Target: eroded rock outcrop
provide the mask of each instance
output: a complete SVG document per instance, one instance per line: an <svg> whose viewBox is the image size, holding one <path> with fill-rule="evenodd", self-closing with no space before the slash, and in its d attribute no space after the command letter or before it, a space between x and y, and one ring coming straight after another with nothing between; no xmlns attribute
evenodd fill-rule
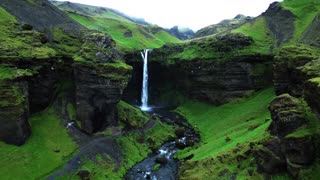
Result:
<svg viewBox="0 0 320 180"><path fill-rule="evenodd" d="M31 75L31 73L26 71L8 67L0 65L0 69L2 73L0 77L0 120L1 124L0 129L0 140L10 144L19 145L25 144L26 139L31 135L31 130L28 119L29 117L29 111L28 88L28 84L23 77ZM7 76L4 75L7 73Z"/></svg>
<svg viewBox="0 0 320 180"><path fill-rule="evenodd" d="M113 62L119 59L116 49L114 47L114 41L107 35L97 33L93 33L87 37L78 56L74 65L74 74L76 86L76 99L77 119L81 121L81 128L90 134L96 132L107 126L117 125L118 121L117 122L116 104L120 101L122 93L128 82L131 74L131 67L121 62Z"/></svg>
<svg viewBox="0 0 320 180"><path fill-rule="evenodd" d="M297 46L293 46L285 47L280 51L278 56L276 56L273 66L274 66L274 83L276 94L279 95L284 93L288 93L295 97L303 97L307 101L314 111L320 112L320 99L318 78L320 77L319 69L319 63L320 61L318 52L315 48L303 45L299 45Z"/></svg>
<svg viewBox="0 0 320 180"><path fill-rule="evenodd" d="M293 97L287 94L284 94L279 96L273 100L269 108L272 116L272 122L269 128L270 132L273 136L266 141L256 149L254 153L259 171L270 174L274 174L284 172L289 172L291 176L298 177L300 169L311 165L314 161L316 154L315 143L316 145L316 138L312 124L313 119L306 114L311 112L304 101Z"/></svg>

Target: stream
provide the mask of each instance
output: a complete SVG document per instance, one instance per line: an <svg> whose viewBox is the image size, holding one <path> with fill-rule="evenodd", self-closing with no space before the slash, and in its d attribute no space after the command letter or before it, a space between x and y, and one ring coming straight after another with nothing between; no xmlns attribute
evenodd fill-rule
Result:
<svg viewBox="0 0 320 180"><path fill-rule="evenodd" d="M164 144L154 153L153 153L148 157L131 168L131 170L126 174L125 179L128 180L164 180L172 180L177 179L178 166L179 162L175 159L173 157L176 152L188 146L191 146L198 142L199 142L199 137L185 119L185 118L178 114L167 110L156 109L149 112L154 116L159 117L163 122L177 126L181 127L182 130L180 132L176 133L178 137L174 141L168 142Z"/></svg>

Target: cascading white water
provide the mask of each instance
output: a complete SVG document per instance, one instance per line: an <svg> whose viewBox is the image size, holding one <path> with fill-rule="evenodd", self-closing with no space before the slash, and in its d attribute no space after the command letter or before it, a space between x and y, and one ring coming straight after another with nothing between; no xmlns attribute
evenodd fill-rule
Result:
<svg viewBox="0 0 320 180"><path fill-rule="evenodd" d="M148 105L148 55L149 49L147 49L143 51L145 52L141 52L142 58L144 63L143 68L143 78L142 91L141 100L142 104L140 108L141 108L142 111L146 111L150 110L150 107Z"/></svg>

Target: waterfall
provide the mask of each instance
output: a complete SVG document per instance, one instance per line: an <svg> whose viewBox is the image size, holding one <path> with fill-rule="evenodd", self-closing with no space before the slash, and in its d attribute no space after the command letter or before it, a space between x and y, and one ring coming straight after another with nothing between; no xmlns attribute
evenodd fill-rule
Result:
<svg viewBox="0 0 320 180"><path fill-rule="evenodd" d="M141 108L142 111L146 111L150 110L150 107L148 105L148 55L149 49L147 49L143 51L145 52L141 52L141 55L144 63L143 64L143 76L142 91L141 100L142 104L140 108Z"/></svg>

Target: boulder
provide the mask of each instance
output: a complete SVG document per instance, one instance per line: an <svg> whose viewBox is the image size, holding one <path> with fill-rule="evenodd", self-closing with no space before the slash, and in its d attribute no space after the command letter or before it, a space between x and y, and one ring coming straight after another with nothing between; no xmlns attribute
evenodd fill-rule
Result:
<svg viewBox="0 0 320 180"><path fill-rule="evenodd" d="M181 138L185 136L185 129L181 127L175 130L175 135L179 138Z"/></svg>
<svg viewBox="0 0 320 180"><path fill-rule="evenodd" d="M155 162L160 164L164 164L168 162L168 159L167 158L163 156L160 156L156 158L155 161Z"/></svg>
<svg viewBox="0 0 320 180"><path fill-rule="evenodd" d="M284 94L280 96L279 96L272 101L269 107L269 109L271 113L272 120L273 120L269 128L271 134L283 137L293 132L304 124L306 123L305 114L305 112L301 102L296 98L293 97L288 94Z"/></svg>

